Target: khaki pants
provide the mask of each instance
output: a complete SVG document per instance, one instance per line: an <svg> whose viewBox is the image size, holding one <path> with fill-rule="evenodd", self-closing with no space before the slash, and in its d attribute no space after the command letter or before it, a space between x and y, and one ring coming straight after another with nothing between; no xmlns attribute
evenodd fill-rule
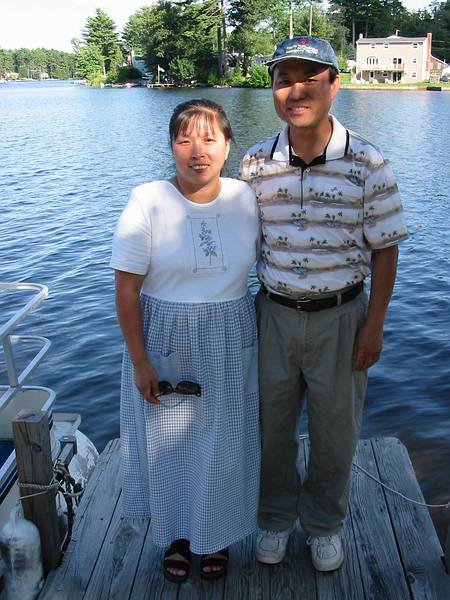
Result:
<svg viewBox="0 0 450 600"><path fill-rule="evenodd" d="M355 299L340 306L315 312L303 312L275 303L260 292L256 298L260 343L259 355L262 435L262 462L259 524L262 529L281 530L289 528L299 516L302 527L309 535L322 536L337 533L341 528L347 509L348 491L352 460L360 432L367 377L367 372L352 371L352 354L355 335L366 317L367 297L364 292ZM307 400L310 446L310 454L306 481L301 484L296 467L298 451L298 422L305 395Z"/></svg>

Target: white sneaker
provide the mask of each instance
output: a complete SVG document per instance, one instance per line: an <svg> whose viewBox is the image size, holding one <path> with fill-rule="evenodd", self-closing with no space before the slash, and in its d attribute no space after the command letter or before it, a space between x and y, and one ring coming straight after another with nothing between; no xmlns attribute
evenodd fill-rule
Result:
<svg viewBox="0 0 450 600"><path fill-rule="evenodd" d="M309 537L307 543L310 547L313 566L319 571L330 571L338 569L342 565L344 558L344 553L341 539L339 534L321 537Z"/></svg>
<svg viewBox="0 0 450 600"><path fill-rule="evenodd" d="M256 557L259 562L267 564L278 564L283 560L286 554L287 544L293 527L289 528L290 529L280 531L270 530L262 530L258 533L256 543Z"/></svg>

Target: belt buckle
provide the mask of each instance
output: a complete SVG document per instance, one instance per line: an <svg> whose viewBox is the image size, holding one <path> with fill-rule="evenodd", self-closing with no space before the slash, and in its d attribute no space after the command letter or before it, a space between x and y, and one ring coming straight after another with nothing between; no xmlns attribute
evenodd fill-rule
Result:
<svg viewBox="0 0 450 600"><path fill-rule="evenodd" d="M296 300L296 309L298 310L302 310L304 304L307 304L311 302L311 298L302 297L297 299Z"/></svg>

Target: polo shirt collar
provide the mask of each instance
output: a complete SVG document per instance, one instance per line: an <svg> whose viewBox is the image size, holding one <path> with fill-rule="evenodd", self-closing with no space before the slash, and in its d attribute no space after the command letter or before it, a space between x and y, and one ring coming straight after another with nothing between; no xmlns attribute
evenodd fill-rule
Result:
<svg viewBox="0 0 450 600"><path fill-rule="evenodd" d="M333 127L333 132L325 151L326 160L335 160L344 157L347 149L347 145L348 133L344 126L332 115L331 116ZM289 126L285 125L278 137L272 151L272 160L283 162L289 164Z"/></svg>

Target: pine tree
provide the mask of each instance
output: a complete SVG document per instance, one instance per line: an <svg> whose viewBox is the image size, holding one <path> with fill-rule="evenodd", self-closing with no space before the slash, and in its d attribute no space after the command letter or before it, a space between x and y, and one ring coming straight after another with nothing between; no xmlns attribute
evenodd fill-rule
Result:
<svg viewBox="0 0 450 600"><path fill-rule="evenodd" d="M86 26L82 36L87 46L94 46L98 48L104 60L104 76L109 71L117 51L118 43L118 35L116 31L116 26L113 20L108 16L106 12L100 9L96 9L95 17L88 17Z"/></svg>

